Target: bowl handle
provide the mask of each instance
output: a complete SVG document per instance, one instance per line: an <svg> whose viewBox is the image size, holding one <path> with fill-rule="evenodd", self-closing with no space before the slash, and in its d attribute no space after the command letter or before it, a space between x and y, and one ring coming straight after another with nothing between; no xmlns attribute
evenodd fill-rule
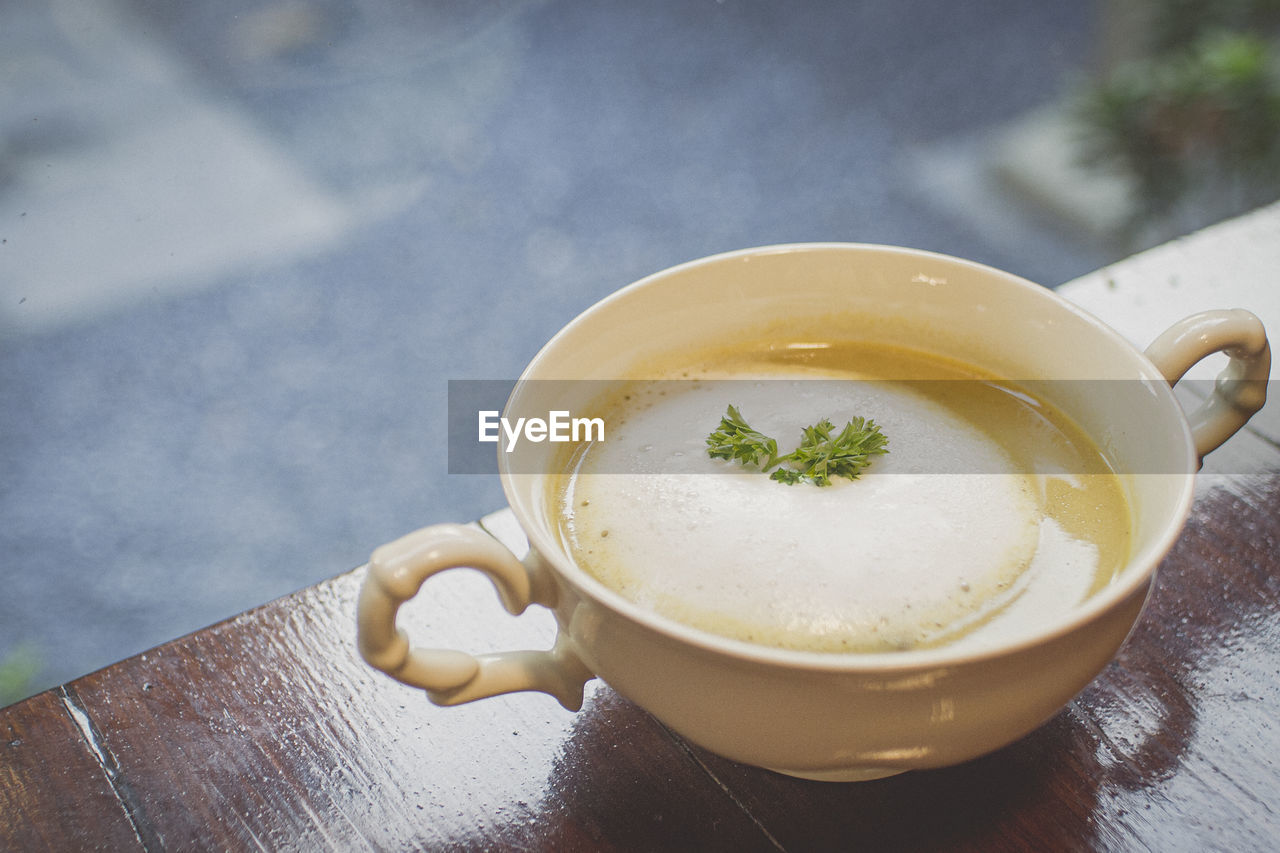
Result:
<svg viewBox="0 0 1280 853"><path fill-rule="evenodd" d="M399 606L416 595L425 581L438 572L454 568L473 568L485 574L494 585L507 611L518 616L531 602L553 608L556 596L555 583L544 573L530 570L497 540L479 529L457 524L440 524L418 530L373 551L359 597L357 626L359 651L369 664L408 685L423 688L436 705L454 705L504 693L531 690L552 694L565 708L575 711L582 707L584 683L595 676L568 646L561 630L552 649L544 651L512 651L474 656L458 650L413 648L405 632L395 627Z"/></svg>
<svg viewBox="0 0 1280 853"><path fill-rule="evenodd" d="M1225 352L1230 362L1217 377L1213 393L1187 416L1197 454L1200 459L1219 446L1242 427L1265 404L1270 368L1270 350L1264 327L1255 314L1239 309L1199 312L1176 323L1154 340L1144 352L1171 385L1176 384L1193 365L1212 353Z"/></svg>

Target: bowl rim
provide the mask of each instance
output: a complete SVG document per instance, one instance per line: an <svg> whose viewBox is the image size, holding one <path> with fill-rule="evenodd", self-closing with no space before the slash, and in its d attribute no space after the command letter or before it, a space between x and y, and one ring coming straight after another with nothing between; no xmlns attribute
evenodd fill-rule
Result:
<svg viewBox="0 0 1280 853"><path fill-rule="evenodd" d="M1186 466L1183 473L1158 475L1180 478L1178 494L1162 530L1141 550L1131 555L1115 581L1060 617L1046 623L1042 630L1016 635L1002 642L969 647L953 646L886 652L818 652L771 647L715 634L680 622L628 600L577 566L532 507L526 505L516 481L545 475L513 473L507 468L505 454L498 453L499 475L507 500L533 551L580 596L593 601L625 619L692 648L737 660L792 669L837 673L860 672L908 672L980 663L1045 645L1097 621L1139 592L1145 597L1160 562L1180 536L1194 499L1196 456L1189 426L1168 382L1146 355L1103 321L1048 288L986 264L931 251L883 244L840 242L806 242L773 244L718 253L677 264L643 277L598 300L563 326L538 352L523 371L511 398L519 393L520 383L531 376L564 339L608 306L653 283L704 266L740 261L745 257L791 253L830 252L907 256L954 264L1005 281L1007 285L1033 290L1063 311L1086 323L1099 335L1126 353L1140 370L1135 378L1149 380L1161 403L1177 416L1169 420L1180 430Z"/></svg>

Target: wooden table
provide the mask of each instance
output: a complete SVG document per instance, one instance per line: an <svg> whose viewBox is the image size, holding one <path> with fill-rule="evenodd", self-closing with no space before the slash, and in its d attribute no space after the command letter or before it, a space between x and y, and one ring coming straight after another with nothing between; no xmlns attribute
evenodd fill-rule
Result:
<svg viewBox="0 0 1280 853"><path fill-rule="evenodd" d="M728 762L683 741L604 684L591 682L583 711L570 715L547 696L524 693L445 710L367 667L355 654L353 615L361 568L0 710L0 850L79 849L671 849L1037 849L1272 850L1280 837L1280 440L1264 417L1210 458L1191 519L1160 571L1151 602L1129 643L1105 673L1046 725L1004 750L961 766L853 785L807 782ZM1280 207L1135 258L1068 286L1065 291L1122 329L1139 330L1155 310L1180 310L1164 290L1187 288L1188 271L1222 262L1230 272L1254 269L1236 244L1247 231L1257 269L1234 282L1245 308L1277 289ZM476 651L547 644L553 629L546 613L504 619L487 583L458 571L430 581L436 603L403 611L415 638ZM504 510L478 523L517 549L523 540ZM1208 297L1194 308L1229 307Z"/></svg>

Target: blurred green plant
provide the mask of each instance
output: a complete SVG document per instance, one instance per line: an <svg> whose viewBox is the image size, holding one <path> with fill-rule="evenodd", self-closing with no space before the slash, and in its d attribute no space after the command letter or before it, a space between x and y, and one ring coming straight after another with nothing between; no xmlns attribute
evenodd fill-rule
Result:
<svg viewBox="0 0 1280 853"><path fill-rule="evenodd" d="M32 684L42 665L40 657L30 645L21 645L0 658L0 707L16 702L28 696L31 692Z"/></svg>
<svg viewBox="0 0 1280 853"><path fill-rule="evenodd" d="M1280 197L1280 54L1275 37L1280 20L1280 0L1165 0L1154 4L1149 55L1124 64L1083 94L1079 108L1082 162L1088 166L1128 175L1134 186L1132 229L1175 215L1180 206L1200 207L1217 219L1237 214Z"/></svg>
<svg viewBox="0 0 1280 853"><path fill-rule="evenodd" d="M1151 4L1152 13L1149 21L1147 47L1151 54L1165 54L1177 52L1193 44L1206 33L1220 31L1265 33L1274 32L1280 24L1280 0L1157 0Z"/></svg>

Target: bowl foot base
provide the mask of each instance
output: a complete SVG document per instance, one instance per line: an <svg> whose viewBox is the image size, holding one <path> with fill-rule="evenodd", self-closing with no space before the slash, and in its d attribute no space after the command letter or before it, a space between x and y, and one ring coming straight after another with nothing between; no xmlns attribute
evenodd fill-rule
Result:
<svg viewBox="0 0 1280 853"><path fill-rule="evenodd" d="M778 768L766 768L778 773L807 780L831 782L850 782L869 781L897 775L906 771L901 769L882 767L862 767L860 768L845 768L829 770L793 770Z"/></svg>

